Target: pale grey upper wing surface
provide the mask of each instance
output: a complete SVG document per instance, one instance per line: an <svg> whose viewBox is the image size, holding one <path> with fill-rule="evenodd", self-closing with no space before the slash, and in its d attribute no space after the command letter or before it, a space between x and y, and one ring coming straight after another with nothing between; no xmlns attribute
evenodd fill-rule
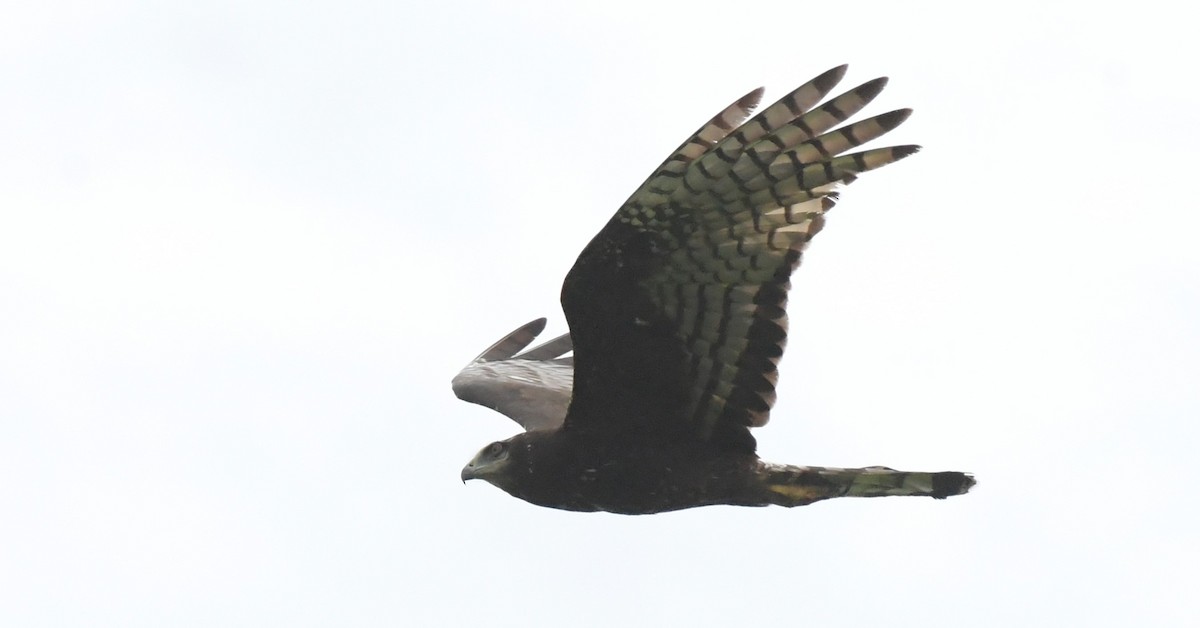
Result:
<svg viewBox="0 0 1200 628"><path fill-rule="evenodd" d="M564 355L572 351L571 337L565 334L526 351L522 352L544 329L547 319L541 318L524 325L506 335L469 363L452 381L452 389L460 399L488 407L508 416L527 430L551 429L562 425L570 401L573 382L573 357Z"/></svg>

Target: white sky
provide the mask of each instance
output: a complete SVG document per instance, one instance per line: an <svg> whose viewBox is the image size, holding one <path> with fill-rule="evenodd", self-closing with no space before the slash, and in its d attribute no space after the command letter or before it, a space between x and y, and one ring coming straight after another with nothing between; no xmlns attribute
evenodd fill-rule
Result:
<svg viewBox="0 0 1200 628"><path fill-rule="evenodd" d="M736 626L1198 626L1196 448L1200 440L1200 215L1192 192L1198 143L1195 18L1146 3L1122 4L924 3L530 3L422 3L5 3L0 29L0 626ZM757 433L763 457L785 463L975 471L981 484L971 495L950 500L838 500L796 510L712 508L648 517L566 513L533 507L483 483L461 486L458 469L482 446L517 429L500 416L453 399L448 379L499 335L536 316L550 316L549 336L566 331L556 295L578 251L652 168L707 117L760 83L772 98L841 62L852 63L846 88L885 73L893 82L868 113L911 105L917 114L890 138L925 145L922 154L866 177L849 189L793 280L792 335L773 423Z"/></svg>

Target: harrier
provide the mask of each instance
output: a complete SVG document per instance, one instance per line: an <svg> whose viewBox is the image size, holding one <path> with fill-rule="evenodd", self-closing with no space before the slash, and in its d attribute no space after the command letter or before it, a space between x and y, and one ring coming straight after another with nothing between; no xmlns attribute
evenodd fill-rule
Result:
<svg viewBox="0 0 1200 628"><path fill-rule="evenodd" d="M515 330L466 367L452 382L458 397L497 409L520 423L527 431L483 448L461 472L462 480L482 479L532 504L568 510L647 514L708 505L799 506L835 497L910 495L943 498L968 492L975 479L962 472L903 472L880 466L854 469L773 464L759 459L750 429L768 422L787 333L786 304L791 274L838 197L837 190L861 174L917 153L918 146L906 145L849 152L899 126L912 111L902 109L842 125L882 91L886 78L872 80L822 103L846 72L842 65L819 75L745 122L761 98L761 87L733 103L693 134L642 184L584 249L564 281L561 299L571 334L519 354L543 330L544 318Z"/></svg>

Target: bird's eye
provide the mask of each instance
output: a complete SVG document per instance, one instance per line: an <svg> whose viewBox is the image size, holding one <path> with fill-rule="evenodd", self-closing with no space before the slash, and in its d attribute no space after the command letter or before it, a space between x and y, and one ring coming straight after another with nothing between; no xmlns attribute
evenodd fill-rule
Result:
<svg viewBox="0 0 1200 628"><path fill-rule="evenodd" d="M505 447L504 443L500 442L495 442L488 446L487 452L489 456L494 457L498 456L505 451Z"/></svg>

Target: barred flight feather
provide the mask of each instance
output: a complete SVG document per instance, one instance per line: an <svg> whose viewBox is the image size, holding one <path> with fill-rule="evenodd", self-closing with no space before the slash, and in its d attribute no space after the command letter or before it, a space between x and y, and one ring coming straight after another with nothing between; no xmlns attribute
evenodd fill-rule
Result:
<svg viewBox="0 0 1200 628"><path fill-rule="evenodd" d="M778 363L786 340L789 279L810 239L824 226L824 216L838 200L837 188L853 182L858 174L887 165L916 152L917 146L898 146L849 152L901 125L912 111L900 109L843 125L882 92L887 79L874 79L821 103L843 77L847 67L839 65L804 84L741 125L761 99L762 89L750 92L706 123L676 150L629 199L581 255L564 285L564 308L576 339L576 397L617 395L624 389L681 386L677 419L706 437L723 424L748 427L765 425L774 402ZM644 342L663 335L673 337L678 355L656 365L615 364L622 342ZM637 291L605 293L601 288L617 284L615 272L634 283ZM682 371L682 381L668 380L655 369ZM596 307L599 300L608 314L591 316L583 309ZM579 377L591 364L600 378ZM643 328L620 326L622 318L637 321ZM586 294L574 292L575 285L592 287ZM605 351L591 350L603 342Z"/></svg>

